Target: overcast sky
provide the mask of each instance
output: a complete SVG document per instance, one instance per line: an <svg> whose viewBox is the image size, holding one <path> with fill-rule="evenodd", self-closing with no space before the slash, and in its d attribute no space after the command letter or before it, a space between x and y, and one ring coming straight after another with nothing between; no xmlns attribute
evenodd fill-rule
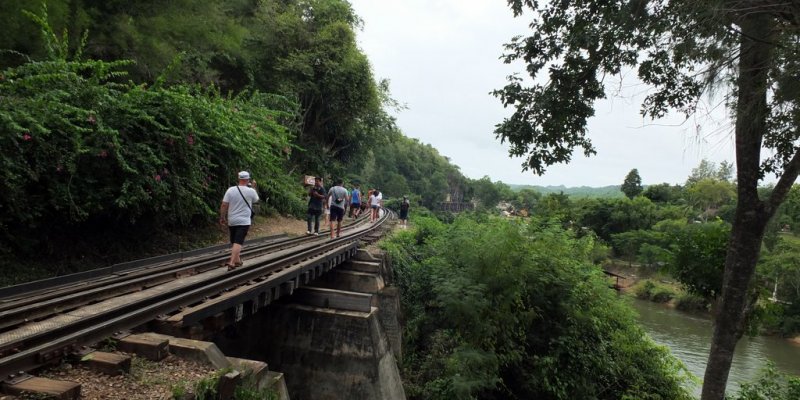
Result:
<svg viewBox="0 0 800 400"><path fill-rule="evenodd" d="M730 124L722 109L713 110L711 118L696 118L685 122L678 116L654 122L642 118L639 114L640 100L647 89L637 82L632 74L624 79L606 80L612 88L623 87L622 95L596 104L596 115L589 123L589 134L599 154L588 159L576 154L570 164L551 166L543 176L521 171L521 159L509 158L506 147L493 134L494 126L510 113L489 91L503 87L508 74L525 71L522 65L505 65L498 58L503 52L502 45L516 35L527 35L530 15L515 19L503 0L351 0L355 11L364 20L364 29L358 33L358 42L371 61L376 77L390 79L393 98L409 107L395 114L400 127L406 135L431 144L451 160L470 178L490 177L507 183L540 185L597 186L620 184L631 168L637 168L645 184L684 182L691 170L704 158L717 162L735 159Z"/></svg>

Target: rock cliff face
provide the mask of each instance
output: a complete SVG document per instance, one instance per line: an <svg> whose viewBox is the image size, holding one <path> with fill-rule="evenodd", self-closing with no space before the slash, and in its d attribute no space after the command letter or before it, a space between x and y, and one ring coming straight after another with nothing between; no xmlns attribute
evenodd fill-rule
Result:
<svg viewBox="0 0 800 400"><path fill-rule="evenodd" d="M393 400L406 399L396 362L400 356L399 294L396 288L384 284L391 279L390 263L380 255L375 256L361 250L355 260L336 269L309 288L244 320L216 335L214 342L228 354L266 361L270 368L284 373L290 396L294 400L340 399L367 400L380 399Z"/></svg>

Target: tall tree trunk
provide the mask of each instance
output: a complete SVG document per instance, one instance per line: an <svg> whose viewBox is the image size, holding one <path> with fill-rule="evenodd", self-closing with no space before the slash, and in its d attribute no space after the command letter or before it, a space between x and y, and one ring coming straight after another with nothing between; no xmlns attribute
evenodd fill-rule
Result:
<svg viewBox="0 0 800 400"><path fill-rule="evenodd" d="M742 16L738 22L741 29L741 36L735 133L738 201L726 258L721 300L714 317L714 329L708 362L705 373L701 400L723 400L735 347L743 332L747 317L746 312L749 308L747 292L755 270L767 221L775 211L765 209L765 203L759 199L757 189L760 173L760 157L762 138L766 128L767 109L767 71L772 61L774 44L770 41L774 21L767 14L751 13Z"/></svg>

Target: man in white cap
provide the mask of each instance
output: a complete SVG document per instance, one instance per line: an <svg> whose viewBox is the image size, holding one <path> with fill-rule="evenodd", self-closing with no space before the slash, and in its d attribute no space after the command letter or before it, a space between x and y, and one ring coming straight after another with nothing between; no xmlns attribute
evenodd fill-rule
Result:
<svg viewBox="0 0 800 400"><path fill-rule="evenodd" d="M230 271L243 265L240 255L242 246L254 216L253 208L253 204L259 201L259 197L256 190L256 180L250 180L250 174L246 171L242 171L238 173L238 185L230 187L226 192L223 198L220 209L220 218L219 223L222 225L227 225L229 230L231 247L231 255L229 260L225 265ZM248 183L252 183L252 187L248 187Z"/></svg>

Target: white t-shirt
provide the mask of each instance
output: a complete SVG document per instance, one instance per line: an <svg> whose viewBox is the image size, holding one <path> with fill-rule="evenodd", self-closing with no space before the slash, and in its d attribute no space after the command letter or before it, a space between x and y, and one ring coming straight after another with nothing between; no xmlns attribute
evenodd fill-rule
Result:
<svg viewBox="0 0 800 400"><path fill-rule="evenodd" d="M373 206L380 206L380 202L382 198L382 196L380 193L378 196L372 195L370 196L369 201L370 205Z"/></svg>
<svg viewBox="0 0 800 400"><path fill-rule="evenodd" d="M256 190L246 186L237 186L232 186L226 191L222 201L229 204L227 218L229 226L236 226L251 225L250 215L251 215L250 207L259 200ZM246 204L243 195L248 201ZM238 193L241 189L241 195Z"/></svg>

